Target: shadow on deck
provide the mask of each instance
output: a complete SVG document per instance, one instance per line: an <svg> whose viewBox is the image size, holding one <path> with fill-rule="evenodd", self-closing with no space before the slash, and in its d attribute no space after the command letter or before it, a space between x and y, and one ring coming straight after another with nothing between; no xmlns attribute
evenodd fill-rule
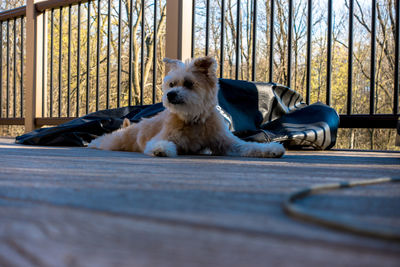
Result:
<svg viewBox="0 0 400 267"><path fill-rule="evenodd" d="M290 218L283 211L281 205L290 193L311 185L385 177L398 177L400 172L400 152L338 151L290 151L282 159L258 159L200 156L189 156L174 158L152 158L136 153L99 151L84 148L44 147L15 145L12 139L0 139L0 265L79 266L224 266L331 266L398 266L400 259L400 243L375 239L329 229ZM398 228L400 224L400 185L378 186L350 191L332 192L325 197L315 196L302 203L312 208L330 209L336 212L344 211L361 221L391 225Z"/></svg>

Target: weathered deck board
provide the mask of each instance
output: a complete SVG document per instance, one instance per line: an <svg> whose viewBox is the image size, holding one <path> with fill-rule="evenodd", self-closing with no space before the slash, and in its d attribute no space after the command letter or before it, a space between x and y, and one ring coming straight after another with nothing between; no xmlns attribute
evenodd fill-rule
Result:
<svg viewBox="0 0 400 267"><path fill-rule="evenodd" d="M313 184L387 176L394 177L400 174L400 153L348 151L291 151L282 159L255 159L201 156L170 158L153 158L134 153L100 151L81 148L37 147L15 145L11 139L0 139L0 265L23 266L35 265L52 266L56 265L111 266L224 266L327 265L398 266L400 262L400 244L353 235L294 220L286 216L281 209L282 202L291 192Z"/></svg>

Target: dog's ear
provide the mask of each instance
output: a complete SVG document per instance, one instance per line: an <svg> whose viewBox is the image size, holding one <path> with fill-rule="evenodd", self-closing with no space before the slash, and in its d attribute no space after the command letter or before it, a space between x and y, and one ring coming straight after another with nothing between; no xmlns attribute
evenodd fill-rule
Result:
<svg viewBox="0 0 400 267"><path fill-rule="evenodd" d="M166 65L168 71L171 70L179 68L184 66L184 63L182 61L175 59L164 58L163 61Z"/></svg>
<svg viewBox="0 0 400 267"><path fill-rule="evenodd" d="M193 60L193 71L202 72L200 73L209 74L215 74L217 68L217 64L214 58L208 56L202 57Z"/></svg>
<svg viewBox="0 0 400 267"><path fill-rule="evenodd" d="M125 128L130 126L130 120L127 118L126 117L123 121L122 129L123 128Z"/></svg>

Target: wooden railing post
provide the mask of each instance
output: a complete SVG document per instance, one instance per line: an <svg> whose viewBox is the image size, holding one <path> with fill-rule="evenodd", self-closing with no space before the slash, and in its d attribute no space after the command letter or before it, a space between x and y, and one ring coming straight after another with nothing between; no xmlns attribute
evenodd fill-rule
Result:
<svg viewBox="0 0 400 267"><path fill-rule="evenodd" d="M44 42L43 34L45 34L43 26L45 15L36 11L34 0L26 0L26 65L25 94L25 132L29 132L37 128L35 121L36 117L41 117L42 113L43 89L43 78L45 78L43 66L43 62L45 53L43 53L46 44Z"/></svg>
<svg viewBox="0 0 400 267"><path fill-rule="evenodd" d="M166 29L166 57L174 59L178 59L184 61L191 58L191 49L192 19L192 0L167 0Z"/></svg>

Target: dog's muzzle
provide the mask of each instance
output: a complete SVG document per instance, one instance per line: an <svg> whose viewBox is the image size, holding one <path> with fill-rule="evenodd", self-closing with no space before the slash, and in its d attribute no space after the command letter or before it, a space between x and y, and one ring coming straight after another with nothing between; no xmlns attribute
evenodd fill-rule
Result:
<svg viewBox="0 0 400 267"><path fill-rule="evenodd" d="M185 103L183 101L176 91L171 91L167 93L167 97L168 101L172 104L181 104Z"/></svg>

